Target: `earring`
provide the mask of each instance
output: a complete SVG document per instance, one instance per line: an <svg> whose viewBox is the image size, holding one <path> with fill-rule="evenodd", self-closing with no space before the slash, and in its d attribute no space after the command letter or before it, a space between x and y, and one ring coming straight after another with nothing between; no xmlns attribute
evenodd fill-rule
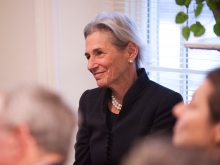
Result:
<svg viewBox="0 0 220 165"><path fill-rule="evenodd" d="M133 60L129 60L129 63L133 63Z"/></svg>

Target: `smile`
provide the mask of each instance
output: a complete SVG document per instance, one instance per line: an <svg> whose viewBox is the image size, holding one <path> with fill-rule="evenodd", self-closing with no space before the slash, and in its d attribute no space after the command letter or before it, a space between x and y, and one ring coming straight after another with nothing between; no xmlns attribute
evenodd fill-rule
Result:
<svg viewBox="0 0 220 165"><path fill-rule="evenodd" d="M97 73L93 73L93 74L95 78L95 79L99 79L103 74L105 72L95 72Z"/></svg>

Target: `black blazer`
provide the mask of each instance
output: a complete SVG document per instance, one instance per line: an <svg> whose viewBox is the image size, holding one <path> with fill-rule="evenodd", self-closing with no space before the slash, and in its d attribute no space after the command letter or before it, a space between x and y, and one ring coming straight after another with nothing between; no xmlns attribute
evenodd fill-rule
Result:
<svg viewBox="0 0 220 165"><path fill-rule="evenodd" d="M173 116L171 111L173 106L182 100L181 95L150 80L149 79L144 69L140 69L138 72L139 77L126 93L123 100L121 111L111 130L109 130L106 124L106 112L109 100L111 96L111 90L107 88L98 88L85 91L81 97L78 111L81 116L82 121L79 125L75 147L75 160L74 165L89 165L91 164L96 165L115 164L119 164L122 158L127 152L135 139L148 135L158 133L163 134L172 133L172 128L175 122L175 118Z"/></svg>

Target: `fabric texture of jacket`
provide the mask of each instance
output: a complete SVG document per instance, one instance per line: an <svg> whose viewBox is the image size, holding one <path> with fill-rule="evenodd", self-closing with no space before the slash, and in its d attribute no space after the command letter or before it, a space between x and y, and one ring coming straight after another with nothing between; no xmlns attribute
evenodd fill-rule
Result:
<svg viewBox="0 0 220 165"><path fill-rule="evenodd" d="M175 123L175 119L171 111L174 105L182 101L182 97L179 93L175 92L152 81L148 77L144 68L137 70L139 77L129 89L126 93L123 99L122 108L111 130L109 130L106 124L106 113L108 102L111 98L111 90L108 88L97 88L85 91L82 95L80 99L78 112L81 117L81 122L79 122L79 129L77 133L75 148L75 160L74 165L115 165L119 164L124 155L126 154L133 143L135 139L149 135L158 134L172 134L172 128Z"/></svg>

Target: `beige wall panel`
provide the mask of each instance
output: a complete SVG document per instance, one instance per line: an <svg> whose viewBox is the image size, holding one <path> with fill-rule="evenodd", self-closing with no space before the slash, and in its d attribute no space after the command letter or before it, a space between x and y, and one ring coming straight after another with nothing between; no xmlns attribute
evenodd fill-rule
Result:
<svg viewBox="0 0 220 165"><path fill-rule="evenodd" d="M83 30L86 25L100 12L104 10L104 0L58 0L58 21L59 59L60 77L59 80L60 87L60 92L68 101L73 108L77 111L79 99L81 95L85 90L97 87L95 80L92 75L87 69L87 60L84 55L85 51L85 41L83 35ZM73 135L73 142L70 154L67 165L71 165L74 160L74 151L75 135Z"/></svg>
<svg viewBox="0 0 220 165"><path fill-rule="evenodd" d="M34 4L33 0L0 0L0 87L7 85L11 85L23 81L37 81L37 67L35 45L35 35Z"/></svg>
<svg viewBox="0 0 220 165"><path fill-rule="evenodd" d="M102 0L58 0L58 19L59 27L58 25L59 33L59 41L60 71L60 91L66 96L68 100L75 109L78 108L78 102L81 95L86 89L90 89L96 87L97 87L95 80L92 75L87 69L87 60L84 55L85 51L85 42L83 34L83 30L86 25L100 12L104 10L104 1Z"/></svg>

